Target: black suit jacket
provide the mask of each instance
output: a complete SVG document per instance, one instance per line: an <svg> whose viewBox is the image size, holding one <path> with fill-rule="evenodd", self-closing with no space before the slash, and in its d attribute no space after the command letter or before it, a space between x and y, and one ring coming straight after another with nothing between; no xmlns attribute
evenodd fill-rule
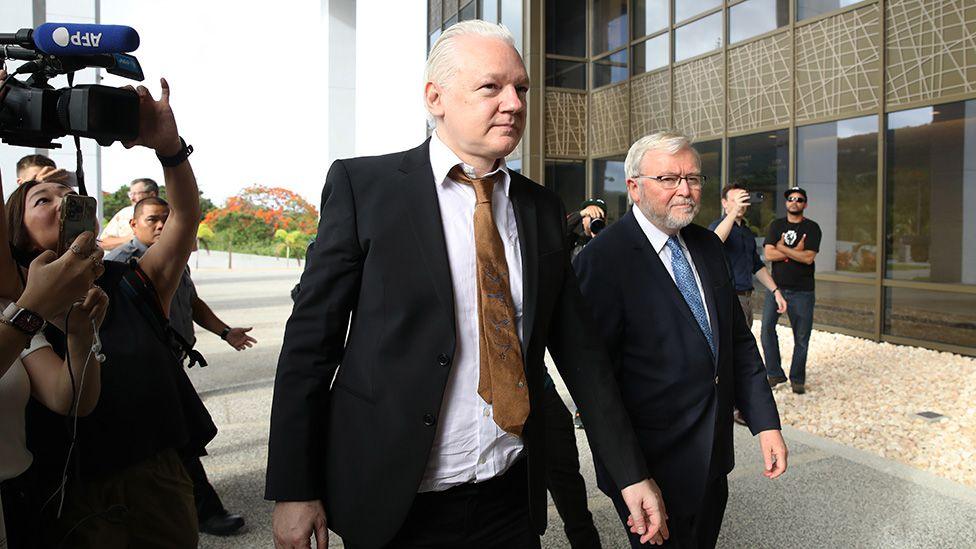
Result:
<svg viewBox="0 0 976 549"><path fill-rule="evenodd" d="M431 446L456 343L453 287L427 142L413 150L384 156L337 161L332 165L323 191L321 215L316 244L309 254L295 305L287 327L276 373L265 497L277 501L323 499L329 527L351 543L376 547L389 541L402 525L422 479ZM513 171L509 193L516 214L523 265L523 350L531 409L523 434L528 459L531 520L540 535L546 526L543 432L545 348L549 349L575 400L590 410L588 429L593 445L615 482L623 487L646 478L647 472L603 346L592 330L570 263L564 237L565 216L558 196Z"/></svg>
<svg viewBox="0 0 976 549"><path fill-rule="evenodd" d="M574 260L583 294L594 309L598 328L611 355L615 373L652 477L661 487L668 512L679 517L693 514L700 508L706 483L733 469L732 410L733 402L742 411L753 433L780 427L779 417L754 338L749 330L736 295L721 241L713 232L694 224L680 230L702 282L712 330L718 345L717 359L712 356L706 339L676 285L631 212L591 241ZM603 466L601 456L596 456L598 484L609 495L615 494L616 485ZM591 411L580 405L584 419Z"/></svg>

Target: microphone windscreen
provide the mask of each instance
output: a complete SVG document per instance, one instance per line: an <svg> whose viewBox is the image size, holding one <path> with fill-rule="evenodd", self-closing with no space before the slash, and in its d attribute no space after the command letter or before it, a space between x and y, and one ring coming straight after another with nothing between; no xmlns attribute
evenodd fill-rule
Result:
<svg viewBox="0 0 976 549"><path fill-rule="evenodd" d="M33 40L38 49L47 54L58 55L88 55L102 53L127 53L137 49L140 42L138 34L133 28L127 26L65 23L44 23L36 28L33 33Z"/></svg>

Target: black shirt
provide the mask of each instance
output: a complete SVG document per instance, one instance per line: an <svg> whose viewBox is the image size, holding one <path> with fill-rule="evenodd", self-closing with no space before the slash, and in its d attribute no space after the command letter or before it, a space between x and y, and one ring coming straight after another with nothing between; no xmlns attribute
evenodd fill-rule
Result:
<svg viewBox="0 0 976 549"><path fill-rule="evenodd" d="M822 234L819 225L810 219L805 218L798 223L790 223L787 218L778 218L771 223L764 244L775 246L782 236L786 247L795 248L805 234L804 250L819 251ZM781 261L772 261L772 276L777 285L784 289L803 291L813 291L815 287L814 275L815 271L815 262L809 265L787 258Z"/></svg>
<svg viewBox="0 0 976 549"><path fill-rule="evenodd" d="M753 289L752 276L764 267L757 250L756 239L753 232L742 224L735 222L732 227L724 243L725 250L730 262L733 276L735 291L749 291ZM714 231L721 222L723 217L714 221L709 225L709 229Z"/></svg>

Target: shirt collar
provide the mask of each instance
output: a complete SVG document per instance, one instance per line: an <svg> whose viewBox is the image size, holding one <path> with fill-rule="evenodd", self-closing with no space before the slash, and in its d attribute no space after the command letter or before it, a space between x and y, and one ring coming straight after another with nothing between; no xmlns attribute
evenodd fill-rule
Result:
<svg viewBox="0 0 976 549"><path fill-rule="evenodd" d="M657 254L660 254L667 243L670 236L662 231L649 220L647 218L636 204L633 204L632 210L637 221L640 227ZM687 248L679 232L677 236L682 248Z"/></svg>
<svg viewBox="0 0 976 549"><path fill-rule="evenodd" d="M128 243L135 252L133 255L136 257L140 257L148 251L149 247L141 242L137 237L133 237L131 241Z"/></svg>
<svg viewBox="0 0 976 549"><path fill-rule="evenodd" d="M430 161L434 177L435 184L443 186L453 182L447 177L450 170L459 163L469 176L473 176L473 168L465 163L445 144L439 138L435 129L431 135L429 148L430 154ZM503 176L501 182L506 196L508 196L511 178L504 158L498 160L498 167L487 175L502 172Z"/></svg>

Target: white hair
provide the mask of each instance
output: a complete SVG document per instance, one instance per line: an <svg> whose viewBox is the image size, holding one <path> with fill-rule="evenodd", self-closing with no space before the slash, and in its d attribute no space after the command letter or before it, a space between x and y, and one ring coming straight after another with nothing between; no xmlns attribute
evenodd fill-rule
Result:
<svg viewBox="0 0 976 549"><path fill-rule="evenodd" d="M632 178L640 175L640 165L646 152L651 151L664 151L674 155L684 149L691 149L700 163L700 154L692 147L693 139L686 134L673 130L664 130L640 138L631 146L626 156L624 168L627 177Z"/></svg>
<svg viewBox="0 0 976 549"><path fill-rule="evenodd" d="M467 35L474 35L501 40L515 48L514 38L510 31L503 25L475 19L463 21L455 24L444 31L435 42L429 53L424 72L425 84L431 82L443 87L447 86L457 69L456 53L456 42L459 37ZM430 127L434 128L434 117L428 112L427 116Z"/></svg>

